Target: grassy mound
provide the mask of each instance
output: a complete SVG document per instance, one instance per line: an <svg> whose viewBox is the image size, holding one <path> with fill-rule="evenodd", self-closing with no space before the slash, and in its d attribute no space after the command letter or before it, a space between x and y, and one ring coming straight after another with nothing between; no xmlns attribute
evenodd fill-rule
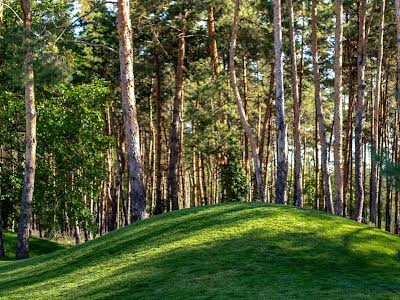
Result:
<svg viewBox="0 0 400 300"><path fill-rule="evenodd" d="M61 250L66 248L66 246L60 244L52 241L47 240L34 237L30 237L29 253L30 257L33 257L45 254L48 254L56 251ZM4 246L6 254L6 257L0 259L0 263L5 260L15 260L16 244L16 234L11 232L3 232L3 236Z"/></svg>
<svg viewBox="0 0 400 300"><path fill-rule="evenodd" d="M9 299L19 298L32 299L237 299L398 299L400 292L400 238L349 220L314 211L282 206L241 203L183 210L153 218L108 234L86 244L23 261L6 262L0 265L0 298Z"/></svg>

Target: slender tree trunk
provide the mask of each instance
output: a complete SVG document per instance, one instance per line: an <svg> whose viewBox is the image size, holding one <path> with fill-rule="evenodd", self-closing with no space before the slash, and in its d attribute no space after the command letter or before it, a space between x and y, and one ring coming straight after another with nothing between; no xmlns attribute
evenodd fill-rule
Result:
<svg viewBox="0 0 400 300"><path fill-rule="evenodd" d="M380 45L378 57L377 66L376 82L373 106L372 138L371 141L371 170L370 203L370 222L376 225L377 209L377 204L378 172L376 156L377 152L378 134L379 136L378 130L379 116L381 96L381 86L382 68L384 45L383 46L384 41L385 7L385 0L381 0L381 18L379 32L379 45Z"/></svg>
<svg viewBox="0 0 400 300"><path fill-rule="evenodd" d="M3 0L0 0L0 30L3 24L3 17L4 5Z"/></svg>
<svg viewBox="0 0 400 300"><path fill-rule="evenodd" d="M396 9L397 39L397 78L398 82L397 87L398 89L400 77L400 0L396 0ZM399 193L397 190L395 197L395 234L399 234L400 230L399 205ZM397 163L399 163L400 159L398 156ZM399 102L399 99L396 100ZM400 153L397 155L400 156ZM399 120L399 116L397 119ZM397 93L399 92L398 90Z"/></svg>
<svg viewBox="0 0 400 300"><path fill-rule="evenodd" d="M300 129L300 116L301 112L297 70L296 48L295 39L295 33L294 16L293 5L292 0L288 0L289 18L289 34L290 38L291 60L291 75L292 89L294 105L294 120L293 127L294 149L294 181L293 204L303 208L302 172L301 142Z"/></svg>
<svg viewBox="0 0 400 300"><path fill-rule="evenodd" d="M3 239L3 224L2 219L1 202L0 204L0 258L5 256L4 244ZM0 190L0 197L1 195L1 188Z"/></svg>
<svg viewBox="0 0 400 300"><path fill-rule="evenodd" d="M217 79L219 76L220 70L219 72L218 56L218 52L216 36L215 22L214 13L214 8L213 4L210 3L208 6L208 27L209 49L211 58L211 62L213 71L213 79Z"/></svg>
<svg viewBox="0 0 400 300"><path fill-rule="evenodd" d="M396 0L396 15L397 33L397 78L400 78L400 0Z"/></svg>
<svg viewBox="0 0 400 300"><path fill-rule="evenodd" d="M335 61L334 65L335 69L335 98L334 121L334 134L335 138L334 143L334 156L335 190L335 213L338 215L343 215L343 183L342 160L342 109L342 61L343 61L342 57L343 47L342 48L343 32L342 19L343 9L342 0L336 0L335 3L336 25L335 34Z"/></svg>
<svg viewBox="0 0 400 300"><path fill-rule="evenodd" d="M272 110L272 106L274 95L274 84L275 80L274 75L274 64L272 64L271 67L268 97L266 111L264 115L263 125L262 126L259 150L260 167L263 171L263 167L265 155L265 147L267 142L266 151L268 156L268 150L269 142L271 134L270 133ZM268 166L267 161L265 164L265 171L262 172L266 175Z"/></svg>
<svg viewBox="0 0 400 300"><path fill-rule="evenodd" d="M314 102L315 111L314 126L314 165L315 181L314 190L315 188L314 195L315 199L314 206L315 209L319 209L320 205L320 189L319 184L320 180L319 169L320 171L319 164L319 150L318 139L319 135L318 124L318 117L317 108L318 104L317 101L317 97L315 97Z"/></svg>
<svg viewBox="0 0 400 300"><path fill-rule="evenodd" d="M3 237L3 224L2 220L1 201L0 203L0 257L4 257L5 255ZM0 30L1 30L3 22L3 0L0 0ZM3 157L2 148L0 145L0 157ZM1 191L1 186L0 188L0 199L2 194ZM0 167L0 175L2 171ZM1 167L1 164L0 166Z"/></svg>
<svg viewBox="0 0 400 300"><path fill-rule="evenodd" d="M155 55L156 81L155 93L156 107L156 161L155 165L156 171L156 198L155 209L154 214L161 214L164 210L162 195L162 133L162 110L161 87L161 69L159 57L159 51L157 51Z"/></svg>
<svg viewBox="0 0 400 300"><path fill-rule="evenodd" d="M364 197L363 176L362 163L363 159L362 154L362 135L365 105L365 77L366 55L366 27L365 23L366 15L366 0L360 0L359 11L359 29L358 52L357 64L358 80L358 87L357 102L355 122L355 176L356 198L356 202L354 216L354 220L361 222L364 203Z"/></svg>
<svg viewBox="0 0 400 300"><path fill-rule="evenodd" d="M285 120L285 111L284 90L283 79L282 34L281 0L273 0L274 22L274 40L275 62L275 75L276 89L275 88L276 97L275 101L276 109L277 142L276 146L277 154L277 166L276 189L276 203L282 204L286 203L287 183L288 166L287 165L287 130Z"/></svg>
<svg viewBox="0 0 400 300"><path fill-rule="evenodd" d="M249 187L251 187L252 179L250 168L249 157L249 140L247 135L245 131L243 138L244 138L244 146L243 144L244 152L244 166L245 176ZM248 103L247 99L248 89L247 68L247 62L246 57L243 58L243 62L242 77L243 75L242 83L243 101L244 111L247 116L248 108ZM251 188L249 188L247 194L246 199L249 200L251 199Z"/></svg>
<svg viewBox="0 0 400 300"><path fill-rule="evenodd" d="M343 192L344 216L346 213L346 209L348 214L352 213L347 209L350 207L347 203L347 197L349 186L349 176L351 182L350 167L350 163L352 152L353 124L354 98L354 82L353 69L352 65L353 61L350 47L351 47L349 38L347 41L347 62L349 67L348 72L348 95L349 101L347 115L346 123L345 144L344 152L345 154L343 169L343 182L344 180L343 188Z"/></svg>
<svg viewBox="0 0 400 300"><path fill-rule="evenodd" d="M34 82L33 53L31 46L31 25L32 21L31 6L30 0L23 0L21 3L23 15L24 27L24 39L23 43L25 52L24 71L25 100L26 118L26 128L25 141L26 145L25 160L25 169L24 184L21 201L20 220L19 219L16 253L16 258L21 259L29 257L29 239L31 223L31 215L36 165L36 147L37 143L36 136L36 114L35 105Z"/></svg>
<svg viewBox="0 0 400 300"><path fill-rule="evenodd" d="M140 149L139 130L139 126L137 120L137 116L135 94L134 84L133 65L132 32L129 8L130 10L129 0L118 0L118 22L119 44L120 74L121 84L121 92L124 115L126 136L128 147L129 185L130 185L129 200L131 203L131 222L139 221L146 218L146 201L145 188L143 182L142 166Z"/></svg>
<svg viewBox="0 0 400 300"><path fill-rule="evenodd" d="M326 137L326 131L323 114L321 94L320 78L319 61L318 46L317 29L317 0L312 0L312 45L313 67L314 76L315 92L316 103L317 109L317 116L319 131L319 135L321 146L321 165L322 169L323 183L325 198L326 208L329 213L333 213L333 205L331 195L331 186L329 174L328 169L328 147Z"/></svg>
<svg viewBox="0 0 400 300"><path fill-rule="evenodd" d="M170 155L168 175L168 202L171 204L172 210L179 210L179 197L178 193L179 189L179 160L180 152L179 150L180 146L181 118L181 112L183 97L183 75L184 71L185 49L185 30L182 30L179 34L178 65L177 63L175 94L173 109L173 116L170 134Z"/></svg>
<svg viewBox="0 0 400 300"><path fill-rule="evenodd" d="M76 220L74 226L74 230L75 244L78 245L81 243L80 229L77 221Z"/></svg>
<svg viewBox="0 0 400 300"><path fill-rule="evenodd" d="M237 84L237 80L235 66L235 55L237 42L237 38L239 18L240 4L240 0L235 0L235 7L234 18L232 26L232 31L230 47L229 52L229 65L230 77L231 85L239 113L242 125L250 142L250 143L254 165L254 170L257 183L257 187L259 199L263 202L265 201L264 185L260 166L260 162L258 154L257 143L253 130L248 123L246 114L243 106L242 101Z"/></svg>
<svg viewBox="0 0 400 300"><path fill-rule="evenodd" d="M386 196L385 215L385 230L388 232L392 231L391 230L391 215L392 197L391 199L392 193L391 180L388 178L386 178Z"/></svg>

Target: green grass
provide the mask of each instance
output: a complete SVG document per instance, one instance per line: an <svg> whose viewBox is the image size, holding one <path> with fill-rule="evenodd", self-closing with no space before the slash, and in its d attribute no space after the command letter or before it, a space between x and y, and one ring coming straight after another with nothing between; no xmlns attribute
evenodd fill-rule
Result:
<svg viewBox="0 0 400 300"><path fill-rule="evenodd" d="M400 238L349 220L315 211L289 207L251 203L242 203L190 209L162 215L124 228L82 245L24 261L5 262L0 265L0 298L5 299L230 299L400 299Z"/></svg>
<svg viewBox="0 0 400 300"><path fill-rule="evenodd" d="M47 254L60 250L64 249L67 247L61 244L51 241L34 237L30 237L29 252L30 257L35 257L40 255ZM2 262L2 261L15 260L16 244L16 234L11 232L3 232L3 236L4 246L6 254L6 257L0 259L0 267Z"/></svg>

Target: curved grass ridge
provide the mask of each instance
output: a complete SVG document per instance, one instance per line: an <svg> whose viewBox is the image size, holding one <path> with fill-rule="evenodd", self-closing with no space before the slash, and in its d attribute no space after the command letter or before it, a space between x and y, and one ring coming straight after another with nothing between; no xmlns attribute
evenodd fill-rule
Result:
<svg viewBox="0 0 400 300"><path fill-rule="evenodd" d="M235 203L183 210L155 217L121 229L79 246L23 261L7 262L0 264L0 299L110 299L114 298L145 299L363 299L399 299L400 291L400 240L397 236L342 218L315 211L283 206L267 205L256 203Z"/></svg>
<svg viewBox="0 0 400 300"><path fill-rule="evenodd" d="M35 237L30 237L29 255L32 257L35 257L40 255L47 254L60 250L67 248L67 246L56 242ZM4 244L6 245L4 246L6 253L6 258L0 258L0 265L4 261L15 260L16 244L16 240L17 238L16 233L5 231L7 232L3 232Z"/></svg>

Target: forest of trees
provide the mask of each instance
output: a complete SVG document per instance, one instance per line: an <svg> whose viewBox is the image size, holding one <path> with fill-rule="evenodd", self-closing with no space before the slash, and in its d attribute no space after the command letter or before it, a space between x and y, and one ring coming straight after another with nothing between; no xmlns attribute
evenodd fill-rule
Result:
<svg viewBox="0 0 400 300"><path fill-rule="evenodd" d="M4 255L2 230L18 232L16 258L29 257L29 235L34 234L49 238L61 235L73 237L77 244L148 217L173 210L232 201L259 201L313 208L366 223L396 234L400 233L399 197L400 127L400 0L307 0L176 0L92 0L0 0L0 257Z"/></svg>

